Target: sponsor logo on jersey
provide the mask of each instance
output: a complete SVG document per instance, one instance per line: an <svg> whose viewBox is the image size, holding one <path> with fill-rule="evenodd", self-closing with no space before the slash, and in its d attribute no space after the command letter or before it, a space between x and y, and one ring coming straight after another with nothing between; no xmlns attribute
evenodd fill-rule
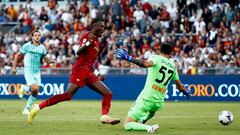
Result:
<svg viewBox="0 0 240 135"><path fill-rule="evenodd" d="M166 90L157 85L153 84L152 86L153 90L159 91L160 92L164 94L166 93Z"/></svg>

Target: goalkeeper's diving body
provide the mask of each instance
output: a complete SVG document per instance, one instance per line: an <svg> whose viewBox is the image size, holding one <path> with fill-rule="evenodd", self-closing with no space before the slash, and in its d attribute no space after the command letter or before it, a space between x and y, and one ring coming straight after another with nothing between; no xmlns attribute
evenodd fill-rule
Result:
<svg viewBox="0 0 240 135"><path fill-rule="evenodd" d="M179 79L177 70L177 66L170 60L171 49L171 45L166 43L162 43L160 50L160 55L153 55L147 60L136 59L131 56L123 49L116 49L115 53L118 59L126 60L135 64L141 67L148 68L148 73L145 85L143 89L134 103L130 109L124 123L124 129L129 131L132 130L144 130L148 132L155 132L159 128L158 124L153 125L149 125L145 124L146 122L154 116L155 112L159 110L163 107L164 101L164 97L170 81L172 79L174 80L178 90L182 92L183 94L187 96L187 100L190 96L190 91L186 90L184 86Z"/></svg>

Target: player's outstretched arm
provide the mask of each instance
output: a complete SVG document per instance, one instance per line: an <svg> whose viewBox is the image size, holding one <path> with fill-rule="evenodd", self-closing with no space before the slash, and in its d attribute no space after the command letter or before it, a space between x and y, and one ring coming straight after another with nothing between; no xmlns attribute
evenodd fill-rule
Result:
<svg viewBox="0 0 240 135"><path fill-rule="evenodd" d="M19 57L21 54L21 52L19 52L15 55L12 68L12 73L15 74L16 74L16 69L18 62Z"/></svg>
<svg viewBox="0 0 240 135"><path fill-rule="evenodd" d="M175 80L175 83L177 88L180 92L184 92L183 93L187 98L188 100L190 96L190 91L185 88L183 84L182 84L180 80Z"/></svg>
<svg viewBox="0 0 240 135"><path fill-rule="evenodd" d="M132 58L132 61L131 62L141 67L148 68L149 67L151 67L155 64L151 61L144 60L142 59L138 59Z"/></svg>
<svg viewBox="0 0 240 135"><path fill-rule="evenodd" d="M122 59L133 63L141 67L147 68L149 67L151 67L155 64L151 61L149 61L141 59L136 59L129 55L128 54L125 49L116 49L115 52L116 56L118 59Z"/></svg>

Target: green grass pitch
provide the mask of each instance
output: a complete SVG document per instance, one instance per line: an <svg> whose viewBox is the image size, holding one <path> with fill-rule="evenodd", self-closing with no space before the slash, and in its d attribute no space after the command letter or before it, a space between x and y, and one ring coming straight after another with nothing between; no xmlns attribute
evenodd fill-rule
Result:
<svg viewBox="0 0 240 135"><path fill-rule="evenodd" d="M122 122L118 125L113 126L111 125L103 125L99 123L101 105L101 101L70 101L58 104L52 107L45 109L38 113L33 125L27 123L27 117L22 115L21 113L26 101L20 100L0 100L0 135L144 135L149 133L142 131L127 131L123 130ZM150 124L154 124L156 123L160 125L160 129L154 134L165 135L236 135L240 134L240 102L166 102L164 108L157 112L156 116L147 123ZM122 121L123 121L133 101L112 101L112 108L110 114L111 116L120 117ZM218 121L218 113L223 110L228 110L232 112L234 116L234 119L232 124L228 126L221 125Z"/></svg>

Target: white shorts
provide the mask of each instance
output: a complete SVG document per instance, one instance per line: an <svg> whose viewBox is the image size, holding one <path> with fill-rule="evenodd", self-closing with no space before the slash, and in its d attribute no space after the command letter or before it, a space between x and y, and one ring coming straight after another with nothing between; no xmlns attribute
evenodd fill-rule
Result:
<svg viewBox="0 0 240 135"><path fill-rule="evenodd" d="M38 84L36 85L41 86L41 76L40 72L38 73L26 73L25 71L24 75L27 85L30 86L34 84Z"/></svg>

